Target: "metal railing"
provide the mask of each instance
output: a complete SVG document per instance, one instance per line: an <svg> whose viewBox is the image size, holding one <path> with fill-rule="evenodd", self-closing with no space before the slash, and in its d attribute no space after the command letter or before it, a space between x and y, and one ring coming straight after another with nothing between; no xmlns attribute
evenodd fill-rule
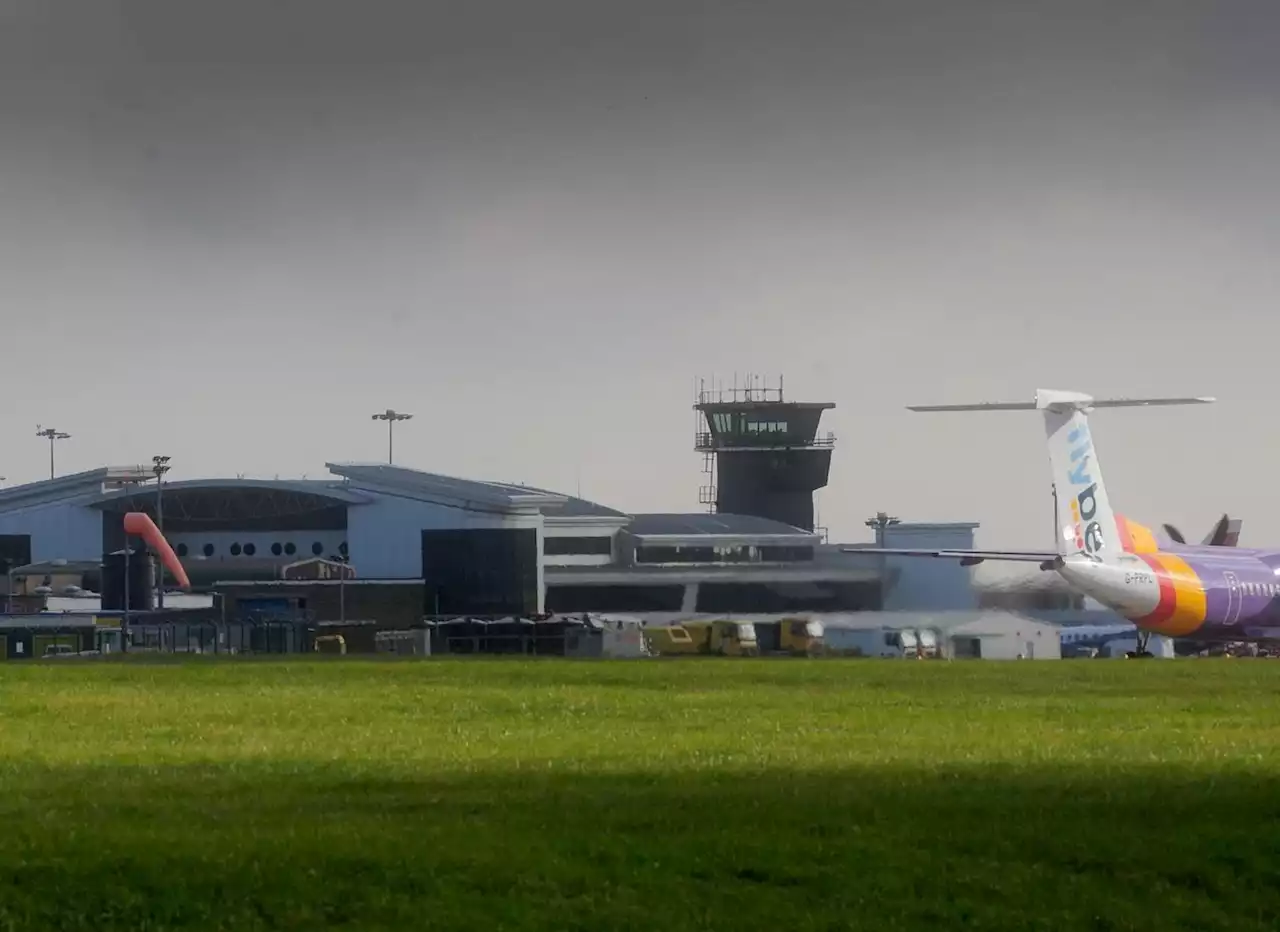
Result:
<svg viewBox="0 0 1280 932"><path fill-rule="evenodd" d="M699 452L761 447L794 448L800 449L813 448L833 448L836 441L835 433L831 432L816 435L811 439L802 439L790 434L774 432L746 433L737 433L727 434L705 431L695 433L695 449Z"/></svg>

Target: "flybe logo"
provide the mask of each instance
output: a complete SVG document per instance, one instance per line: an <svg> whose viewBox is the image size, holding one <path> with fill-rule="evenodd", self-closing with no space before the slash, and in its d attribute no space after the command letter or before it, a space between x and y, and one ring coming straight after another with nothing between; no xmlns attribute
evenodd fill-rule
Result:
<svg viewBox="0 0 1280 932"><path fill-rule="evenodd" d="M1090 473L1090 462L1093 452L1087 426L1082 424L1073 428L1068 434L1068 442L1071 446L1067 476L1073 496L1070 505L1076 549L1091 555L1103 550L1104 543L1099 522L1094 520L1097 512L1096 490L1097 486Z"/></svg>

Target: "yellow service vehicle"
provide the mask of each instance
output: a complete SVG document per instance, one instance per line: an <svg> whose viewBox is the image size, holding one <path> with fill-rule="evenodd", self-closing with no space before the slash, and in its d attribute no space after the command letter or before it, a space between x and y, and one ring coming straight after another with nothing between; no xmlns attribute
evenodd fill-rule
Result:
<svg viewBox="0 0 1280 932"><path fill-rule="evenodd" d="M791 617L773 621L756 622L756 631L759 650L762 655L780 654L809 657L821 655L825 650L824 628L821 622L807 618Z"/></svg>
<svg viewBox="0 0 1280 932"><path fill-rule="evenodd" d="M748 622L718 621L696 621L679 624L649 627L645 629L651 649L660 656L690 654L712 654L724 656L754 656L759 653L754 625Z"/></svg>
<svg viewBox="0 0 1280 932"><path fill-rule="evenodd" d="M824 629L822 623L816 620L799 618L785 618L780 621L780 648L783 652L794 655L815 656L822 653L824 649Z"/></svg>

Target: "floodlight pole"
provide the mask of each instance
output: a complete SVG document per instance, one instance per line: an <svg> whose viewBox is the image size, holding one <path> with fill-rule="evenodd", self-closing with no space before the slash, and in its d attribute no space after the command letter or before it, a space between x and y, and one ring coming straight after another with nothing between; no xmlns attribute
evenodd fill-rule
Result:
<svg viewBox="0 0 1280 932"><path fill-rule="evenodd" d="M864 524L875 531L876 537L876 542L878 546L884 546L884 532L886 528L902 523L898 517L889 515L885 512L879 512L874 516L864 521Z"/></svg>
<svg viewBox="0 0 1280 932"><path fill-rule="evenodd" d="M58 440L70 439L71 435L53 428L44 428L38 424L36 436L49 440L49 468L50 472L49 477L51 480L55 478L55 442Z"/></svg>
<svg viewBox="0 0 1280 932"><path fill-rule="evenodd" d="M398 412L393 409L388 408L385 412L378 413L372 415L372 419L386 421L388 428L388 464L391 465L394 461L393 437L394 425L397 421L404 421L413 418L412 414Z"/></svg>
<svg viewBox="0 0 1280 932"><path fill-rule="evenodd" d="M131 547L128 534L126 531L124 545L124 578L123 582L124 602L121 629L121 652L125 654L128 650L128 640L130 616L130 603L131 599L130 586L130 551Z"/></svg>
<svg viewBox="0 0 1280 932"><path fill-rule="evenodd" d="M153 464L153 472L157 480L156 495L157 526L162 538L164 529L163 512L163 477L170 470L169 462L171 457L164 455L152 456ZM158 554L155 558L156 585L157 595L157 609L164 609L164 568L163 563Z"/></svg>

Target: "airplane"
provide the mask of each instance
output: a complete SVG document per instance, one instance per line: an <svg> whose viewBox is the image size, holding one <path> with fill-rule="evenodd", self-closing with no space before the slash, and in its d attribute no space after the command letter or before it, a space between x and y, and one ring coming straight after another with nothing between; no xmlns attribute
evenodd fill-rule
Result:
<svg viewBox="0 0 1280 932"><path fill-rule="evenodd" d="M1043 416L1057 506L1057 551L887 548L841 548L851 552L959 560L963 566L992 561L1035 563L1044 571L1055 571L1071 589L1090 597L1135 624L1139 632L1137 656L1151 657L1147 649L1150 634L1208 642L1269 640L1280 636L1280 549L1254 549L1208 544L1190 545L1171 539L1162 543L1151 529L1113 511L1090 430L1089 416L1095 409L1146 406L1214 403L1212 397L1096 399L1080 392L1038 389L1034 401L907 406L915 412L949 412L1039 410Z"/></svg>

